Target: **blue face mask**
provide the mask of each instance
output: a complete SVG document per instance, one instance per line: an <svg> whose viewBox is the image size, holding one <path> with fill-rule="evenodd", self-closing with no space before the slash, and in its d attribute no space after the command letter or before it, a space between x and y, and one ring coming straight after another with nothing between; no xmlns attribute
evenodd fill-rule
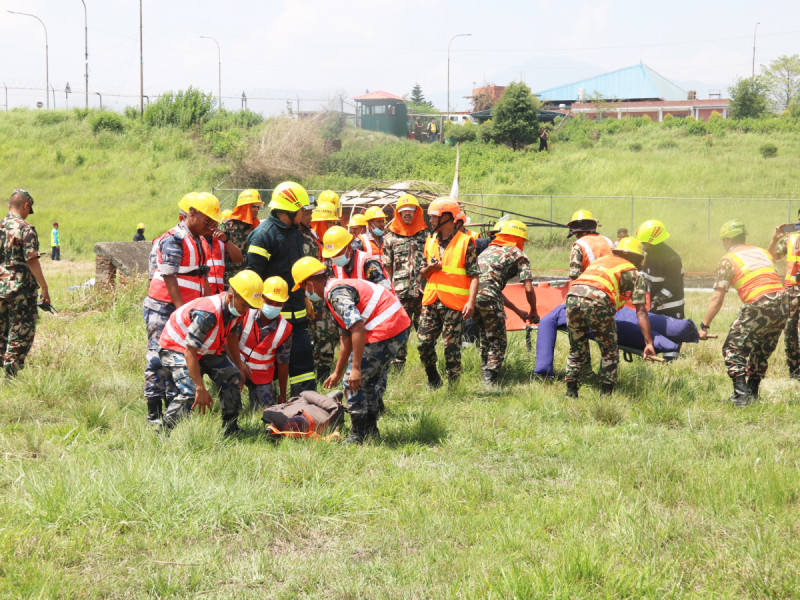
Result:
<svg viewBox="0 0 800 600"><path fill-rule="evenodd" d="M236 308L234 303L233 302L227 306L231 314L235 317L239 317L241 315L240 314Z"/></svg>
<svg viewBox="0 0 800 600"><path fill-rule="evenodd" d="M349 261L349 259L346 254L345 254L331 258L332 263L337 266L340 267L344 267Z"/></svg>
<svg viewBox="0 0 800 600"><path fill-rule="evenodd" d="M280 314L282 307L280 306L274 306L266 304L261 308L262 315L267 319L271 320L275 318Z"/></svg>
<svg viewBox="0 0 800 600"><path fill-rule="evenodd" d="M319 302L322 300L320 296L314 292L315 293L309 293L307 290L306 293L307 298L313 302Z"/></svg>
<svg viewBox="0 0 800 600"><path fill-rule="evenodd" d="M377 228L372 228L372 233L377 237L382 237L384 233L383 231Z"/></svg>

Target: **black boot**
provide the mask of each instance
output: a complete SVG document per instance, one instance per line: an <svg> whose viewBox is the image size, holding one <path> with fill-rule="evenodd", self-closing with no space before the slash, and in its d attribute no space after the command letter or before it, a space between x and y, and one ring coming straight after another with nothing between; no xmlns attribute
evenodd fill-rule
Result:
<svg viewBox="0 0 800 600"><path fill-rule="evenodd" d="M235 414L227 416L223 416L222 422L223 430L223 436L228 437L237 436L242 431L238 425L238 414Z"/></svg>
<svg viewBox="0 0 800 600"><path fill-rule="evenodd" d="M566 398L578 398L578 381L567 381L566 384L567 387L566 392Z"/></svg>
<svg viewBox="0 0 800 600"><path fill-rule="evenodd" d="M380 432L378 428L377 423L379 417L379 413L371 413L366 414L365 431L365 438L368 438L377 441L380 439Z"/></svg>
<svg viewBox="0 0 800 600"><path fill-rule="evenodd" d="M441 377L436 366L426 366L425 368L428 381L428 388L434 390L440 388L443 384Z"/></svg>
<svg viewBox="0 0 800 600"><path fill-rule="evenodd" d="M378 413L379 415L384 413L386 409L385 410L385 405L382 397L378 399Z"/></svg>
<svg viewBox="0 0 800 600"><path fill-rule="evenodd" d="M147 401L148 410L147 419L147 423L155 425L161 425L163 416L162 407L162 399L158 398L148 398Z"/></svg>
<svg viewBox="0 0 800 600"><path fill-rule="evenodd" d="M494 370L488 369L483 369L482 374L483 382L488 385L492 385L495 384L498 378L498 372Z"/></svg>
<svg viewBox="0 0 800 600"><path fill-rule="evenodd" d="M729 397L729 400L734 403L738 407L744 407L751 403L753 399L750 392L750 388L748 386L746 376L741 375L734 378L733 381L734 394Z"/></svg>
<svg viewBox="0 0 800 600"><path fill-rule="evenodd" d="M361 445L365 439L366 435L367 418L367 414L351 414L351 431L349 437L343 442L349 444L357 444Z"/></svg>
<svg viewBox="0 0 800 600"><path fill-rule="evenodd" d="M761 381L761 377L756 375L750 377L747 381L747 385L753 400L758 399L759 395L759 388Z"/></svg>
<svg viewBox="0 0 800 600"><path fill-rule="evenodd" d="M334 399L341 403L344 397L344 392L341 390L334 390L332 391L327 393L327 396Z"/></svg>
<svg viewBox="0 0 800 600"><path fill-rule="evenodd" d="M609 396L613 393L615 386L614 384L606 383L602 383L601 386L601 396Z"/></svg>

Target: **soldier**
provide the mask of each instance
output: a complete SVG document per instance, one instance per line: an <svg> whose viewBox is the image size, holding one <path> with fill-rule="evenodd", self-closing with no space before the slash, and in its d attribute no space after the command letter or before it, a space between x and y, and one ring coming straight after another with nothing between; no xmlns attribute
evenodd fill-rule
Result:
<svg viewBox="0 0 800 600"><path fill-rule="evenodd" d="M422 210L416 198L409 194L405 194L398 199L394 217L383 240L383 264L388 278L401 304L412 321L414 328L418 329L422 305L423 283L420 272L425 266L424 248L427 237L427 228ZM397 354L393 363L396 369L402 370L406 360L408 346L406 342Z"/></svg>
<svg viewBox="0 0 800 600"><path fill-rule="evenodd" d="M250 236L247 257L248 268L254 271L263 279L279 275L290 287L294 284L291 273L291 266L303 256L304 248L302 232L299 227L304 207L310 204L308 193L302 186L294 182L283 182L274 189L269 206L271 212L268 219L260 223ZM289 379L292 397L303 391L316 389L313 351L308 330L308 318L305 297L301 292L292 291L282 314L293 327Z"/></svg>
<svg viewBox="0 0 800 600"><path fill-rule="evenodd" d="M366 218L363 214L358 213L354 213L349 220L347 228L349 233L350 233L355 237L362 235L366 230L367 223Z"/></svg>
<svg viewBox="0 0 800 600"><path fill-rule="evenodd" d="M649 319L646 309L646 281L638 270L644 261L644 253L641 243L633 237L621 240L611 256L604 256L593 262L573 284L566 298L567 324L569 330L570 350L566 368L567 398L577 398L581 371L589 355L589 335L591 330L601 350L601 361L602 395L611 395L616 384L619 358L615 314L630 299L635 306L638 320L645 341L644 356L645 360L655 355Z"/></svg>
<svg viewBox="0 0 800 600"><path fill-rule="evenodd" d="M720 236L726 251L717 268L714 290L703 321L700 326L699 338L705 341L711 323L723 305L725 295L731 285L736 289L743 304L723 345L722 352L729 377L733 380L734 394L728 399L739 407L746 406L758 398L760 383L768 368L768 360L776 346L787 319L788 299L768 252L764 249L746 244L746 228L742 221L735 219L722 224Z"/></svg>
<svg viewBox="0 0 800 600"><path fill-rule="evenodd" d="M437 368L436 341L441 334L443 339L446 371L450 383L455 383L461 374L461 349L464 319L472 318L477 293L479 272L476 248L470 237L458 230L458 224L464 222L466 218L457 201L447 197L441 197L431 203L428 209L433 235L426 240L425 251L426 265L420 273L427 281L423 293L421 318L418 333L418 349L421 362L425 368L429 387L433 389L441 387L442 381Z"/></svg>
<svg viewBox="0 0 800 600"><path fill-rule="evenodd" d="M19 188L13 191L9 199L9 212L0 222L0 348L6 377L14 377L24 366L26 357L30 350L34 340L37 315L37 295L40 287L42 303L50 304L48 287L39 262L39 243L36 231L26 220L33 212L34 199L26 190Z"/></svg>
<svg viewBox="0 0 800 600"><path fill-rule="evenodd" d="M588 210L578 210L573 215L571 220L568 224L570 231L567 237L575 236L576 240L572 246L569 265L569 279L576 280L584 270L595 260L601 257L610 255L614 245L607 237L600 235L596 232L598 222Z"/></svg>
<svg viewBox="0 0 800 600"><path fill-rule="evenodd" d="M478 265L480 270L479 285L475 306L475 320L478 327L480 338L482 375L484 382L490 384L495 383L504 360L507 342L504 305L508 307L524 321L535 323L539 322L529 260L523 250L524 244L528 240L527 225L517 220L509 220L504 223L501 229L489 246L478 258ZM524 286L529 307L529 311L524 311L505 298L502 292L509 280L517 275Z"/></svg>
<svg viewBox="0 0 800 600"><path fill-rule="evenodd" d="M797 280L797 276L800 271L800 230L798 226L800 222L800 212L798 212L798 223L782 225L776 227L769 245L768 250L774 260L786 256L786 264L784 284L786 290L789 305L784 335L786 359L790 377L796 380L800 380L800 337L797 332L800 327L800 284Z"/></svg>
<svg viewBox="0 0 800 600"><path fill-rule="evenodd" d="M353 243L355 248L364 252L368 255L377 257L382 260L381 248L383 243L383 239L385 224L385 214L381 208L377 206L370 206L365 213L364 218L366 219L365 232L357 236Z"/></svg>
<svg viewBox="0 0 800 600"><path fill-rule="evenodd" d="M322 257L329 261L335 278L359 279L367 280L391 290L391 284L387 278L380 261L376 258L360 250L353 249L353 236L342 227L334 226L327 231L323 239Z"/></svg>
<svg viewBox="0 0 800 600"><path fill-rule="evenodd" d="M207 258L202 236L209 235L216 229L219 218L219 203L217 198L211 194L193 192L185 196L178 205L185 216L179 224L154 241L152 256L155 260L147 295L143 303L143 312L148 338L146 359L144 395L148 406L147 422L160 425L163 413L162 402L166 407L177 393L170 375L163 367L159 358L159 342L163 328L173 312L187 302L203 296L207 291Z"/></svg>
<svg viewBox="0 0 800 600"><path fill-rule="evenodd" d="M260 309L263 305L263 282L254 272L245 270L231 278L229 290L220 294L198 298L183 305L173 312L159 339L159 356L163 365L171 374L178 392L164 414L164 427L172 428L196 406L202 415L213 407L213 401L203 381L203 376L207 374L219 390L221 413L224 435L239 433L238 416L241 410L241 383L251 375L250 369L242 360L239 347L239 336L236 331L249 307Z"/></svg>
<svg viewBox="0 0 800 600"><path fill-rule="evenodd" d="M407 339L410 328L410 320L394 294L385 288L364 280L329 278L325 266L314 258L306 257L297 262L292 269L296 289L305 288L305 293L313 299L324 298L330 311L338 323L341 332L339 357L334 372L323 385L331 389L344 377L344 386L353 428L347 442L360 444L368 438L376 438L380 435L377 425L390 362Z"/></svg>
<svg viewBox="0 0 800 600"><path fill-rule="evenodd" d="M648 284L648 290L650 294L650 305L649 312L679 319L685 318L684 282L684 275L681 258L676 251L664 243L670 236L662 222L657 220L647 220L637 230L635 236L642 244L647 256L642 273Z"/></svg>
<svg viewBox="0 0 800 600"><path fill-rule="evenodd" d="M224 281L224 286L228 285L229 279L246 267L247 241L250 234L260 223L257 215L264 204L257 189L246 189L239 194L236 207L223 223L220 229L226 234L228 240L241 251L242 259L236 260L229 253L225 258L226 263Z"/></svg>

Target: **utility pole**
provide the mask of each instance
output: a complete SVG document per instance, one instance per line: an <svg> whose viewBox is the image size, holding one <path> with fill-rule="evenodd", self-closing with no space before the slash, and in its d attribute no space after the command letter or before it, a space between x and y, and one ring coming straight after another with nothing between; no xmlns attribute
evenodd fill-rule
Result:
<svg viewBox="0 0 800 600"><path fill-rule="evenodd" d="M221 81L221 55L220 44L215 38L211 36L201 35L200 38L213 40L217 46L218 52L218 95L219 105L218 107L221 112L222 108L222 104Z"/></svg>
<svg viewBox="0 0 800 600"><path fill-rule="evenodd" d="M758 25L761 23L757 22L755 25L754 32L753 52L752 65L752 70L751 77L754 77L755 71L755 66L756 44L756 37Z"/></svg>
<svg viewBox="0 0 800 600"><path fill-rule="evenodd" d="M458 37L462 37L471 36L471 32L466 34L457 34L452 37L451 38L448 44L447 59L447 110L446 108L447 116L447 120L450 121L450 46L453 40ZM443 134L442 136L443 140L444 138Z"/></svg>
<svg viewBox="0 0 800 600"><path fill-rule="evenodd" d="M43 21L35 15L28 13L24 13L13 11L6 11L12 14L16 14L31 17L39 21L44 29L45 35L46 63L46 88L45 86L47 108L49 109L49 90L50 86L49 81L49 48L47 30Z"/></svg>
<svg viewBox="0 0 800 600"><path fill-rule="evenodd" d="M89 79L88 66L88 25L87 10L86 5L84 0L80 0L83 4L84 8L85 24L85 107L88 111L88 83Z"/></svg>
<svg viewBox="0 0 800 600"><path fill-rule="evenodd" d="M143 80L143 31L142 8L142 0L139 0L140 33L140 116L143 117L144 107Z"/></svg>

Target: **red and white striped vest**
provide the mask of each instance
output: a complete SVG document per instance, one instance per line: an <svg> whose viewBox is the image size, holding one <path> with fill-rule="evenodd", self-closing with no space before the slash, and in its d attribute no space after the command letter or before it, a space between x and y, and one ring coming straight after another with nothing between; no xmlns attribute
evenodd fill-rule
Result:
<svg viewBox="0 0 800 600"><path fill-rule="evenodd" d="M172 313L162 332L159 342L159 346L184 354L186 347L186 338L191 321L191 312L197 310L212 313L216 316L216 324L207 335L202 346L197 352L198 357L209 355L221 354L225 351L227 339L232 329L242 318L234 318L227 326L223 326L223 312L226 293L198 298L182 306Z"/></svg>
<svg viewBox="0 0 800 600"><path fill-rule="evenodd" d="M406 312L393 292L383 287L364 280L352 279L337 279L328 280L325 290L325 299L329 309L334 318L341 327L345 328L345 324L334 310L329 300L329 293L334 287L342 285L354 288L358 293L359 299L355 307L364 319L367 344L378 342L394 337L410 327L411 322Z"/></svg>
<svg viewBox="0 0 800 600"><path fill-rule="evenodd" d="M185 303L202 296L203 290L203 279L198 268L204 263L204 254L202 246L198 246L190 232L180 224L167 232L162 238L172 235L181 239L183 248L181 262L176 277L182 299ZM167 303L173 303L159 269L161 262L161 249L158 245L156 255L156 268L151 279L147 295L156 300Z"/></svg>
<svg viewBox="0 0 800 600"><path fill-rule="evenodd" d="M242 360L251 368L251 381L257 385L267 384L273 381L275 368L275 357L278 349L292 333L292 325L282 316L277 316L278 322L277 328L264 338L260 338L258 319L260 309L250 309L246 315L243 324L239 347Z"/></svg>
<svg viewBox="0 0 800 600"><path fill-rule="evenodd" d="M225 265L225 244L220 240L212 238L210 251L207 254L208 258L206 263L209 268L208 277L209 288L212 295L225 291L224 281Z"/></svg>
<svg viewBox="0 0 800 600"><path fill-rule="evenodd" d="M351 273L346 273L343 267L332 265L334 276L339 279L355 279L364 280L366 279L364 269L365 264L367 260L374 257L360 250L352 249L355 254L353 261L353 269Z"/></svg>

